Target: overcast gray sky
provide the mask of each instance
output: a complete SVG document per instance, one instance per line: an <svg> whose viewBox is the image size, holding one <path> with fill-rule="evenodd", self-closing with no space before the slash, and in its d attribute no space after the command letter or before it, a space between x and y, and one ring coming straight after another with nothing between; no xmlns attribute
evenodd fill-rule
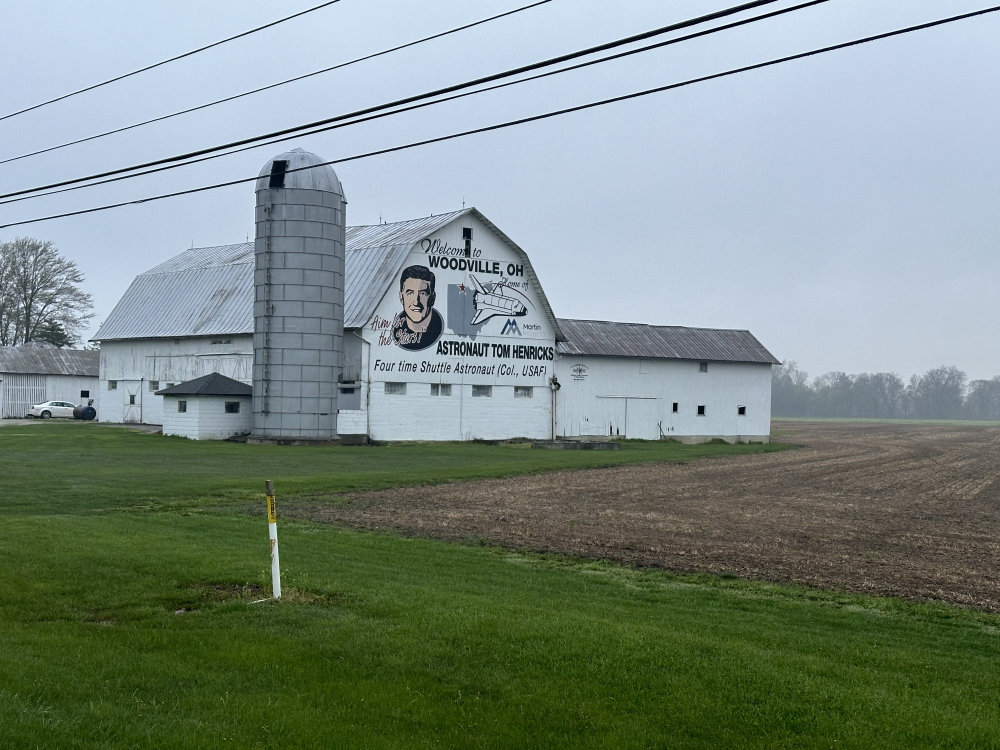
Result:
<svg viewBox="0 0 1000 750"><path fill-rule="evenodd" d="M957 365L973 379L1000 375L997 339L1000 217L1000 148L996 134L1000 111L1000 12L546 121L338 165L352 225L403 220L475 205L527 252L558 317L751 330L779 359L796 361L807 373L895 371L905 378L940 365ZM626 36L736 4L701 0L554 0L540 7L443 39L194 114L0 166L2 193L224 143L393 100ZM811 8L622 60L366 124L331 131L113 185L0 206L0 224L255 175L271 156L296 146L335 159L697 77L989 6L967 0L833 0ZM91 92L0 122L0 160L116 128L346 61L529 3L525 0L345 0L294 21ZM219 1L51 0L5 6L0 116L318 5L320 0ZM95 304L94 333L135 275L190 247L229 244L253 239L253 187L242 185L175 199L0 230L0 242L24 235L50 240L83 271Z"/></svg>

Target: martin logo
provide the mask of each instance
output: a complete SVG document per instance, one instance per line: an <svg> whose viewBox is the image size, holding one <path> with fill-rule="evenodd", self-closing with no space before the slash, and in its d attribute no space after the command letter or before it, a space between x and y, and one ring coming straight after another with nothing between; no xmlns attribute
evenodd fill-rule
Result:
<svg viewBox="0 0 1000 750"><path fill-rule="evenodd" d="M515 334L521 336L521 332L517 323L513 318L509 318L501 330L501 335Z"/></svg>

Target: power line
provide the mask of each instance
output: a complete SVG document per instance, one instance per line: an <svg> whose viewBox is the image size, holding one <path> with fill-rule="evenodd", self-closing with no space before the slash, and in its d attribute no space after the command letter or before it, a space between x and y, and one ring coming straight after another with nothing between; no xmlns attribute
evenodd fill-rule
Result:
<svg viewBox="0 0 1000 750"><path fill-rule="evenodd" d="M141 68L51 99L5 115L0 116L0 121L8 119L110 84L179 60L227 43L253 34L334 4L341 0L330 0L316 6L235 35Z"/></svg>
<svg viewBox="0 0 1000 750"><path fill-rule="evenodd" d="M47 153L102 138L215 106L303 80L411 47L450 35L548 3L553 0L539 0L530 4L441 32L315 71L199 105L100 133L20 155L0 160L0 165Z"/></svg>
<svg viewBox="0 0 1000 750"><path fill-rule="evenodd" d="M344 163L405 150L455 139L494 131L644 97L650 95L806 58L934 27L998 11L1000 6L993 7L820 48L767 61L619 96L496 124L342 158L288 171L293 172ZM255 176L112 204L0 225L0 229L98 212L217 189L257 181L259 177Z"/></svg>
<svg viewBox="0 0 1000 750"><path fill-rule="evenodd" d="M180 162L200 156L315 128L328 124L407 104L517 75L647 39L773 3L779 0L755 0L733 7L621 39L476 79L345 114L339 115L321 120L186 153L91 175L1 194L0 199L4 199L103 178L165 164Z"/></svg>
<svg viewBox="0 0 1000 750"><path fill-rule="evenodd" d="M2 205L83 189L89 188L187 166L283 142L294 138L305 137L411 111L548 77L642 53L797 11L815 5L826 3L831 0L808 0L807 2L700 31L634 49L579 63L559 69L456 94L387 111L383 111L311 130L256 143L222 153L216 153L194 158L179 164L170 164L128 174L116 176L82 185L76 185L0 201Z"/></svg>

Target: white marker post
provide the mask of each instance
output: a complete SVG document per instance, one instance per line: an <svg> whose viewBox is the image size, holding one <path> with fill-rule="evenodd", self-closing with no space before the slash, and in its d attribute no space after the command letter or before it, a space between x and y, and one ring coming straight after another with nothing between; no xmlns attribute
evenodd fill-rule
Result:
<svg viewBox="0 0 1000 750"><path fill-rule="evenodd" d="M281 593L279 558L276 522L276 509L273 482L267 479L266 484L267 507L269 527L269 533L271 556L271 563L273 598L280 599Z"/></svg>

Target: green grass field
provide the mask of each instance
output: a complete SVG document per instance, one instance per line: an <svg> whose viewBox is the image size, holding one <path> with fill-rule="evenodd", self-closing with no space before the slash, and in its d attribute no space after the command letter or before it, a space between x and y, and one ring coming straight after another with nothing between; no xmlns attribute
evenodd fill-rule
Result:
<svg viewBox="0 0 1000 750"><path fill-rule="evenodd" d="M1 748L408 747L1000 747L1000 617L985 613L700 576L682 576L597 563L360 532L280 519L283 497L324 497L334 503L338 491L609 463L681 459L772 447L627 443L616 454L536 451L521 445L405 445L370 448L302 448L193 443L99 425L43 424L0 428L0 463L4 471L0 624L6 647L0 660ZM271 601L263 480L276 481L284 594L279 604Z"/></svg>

